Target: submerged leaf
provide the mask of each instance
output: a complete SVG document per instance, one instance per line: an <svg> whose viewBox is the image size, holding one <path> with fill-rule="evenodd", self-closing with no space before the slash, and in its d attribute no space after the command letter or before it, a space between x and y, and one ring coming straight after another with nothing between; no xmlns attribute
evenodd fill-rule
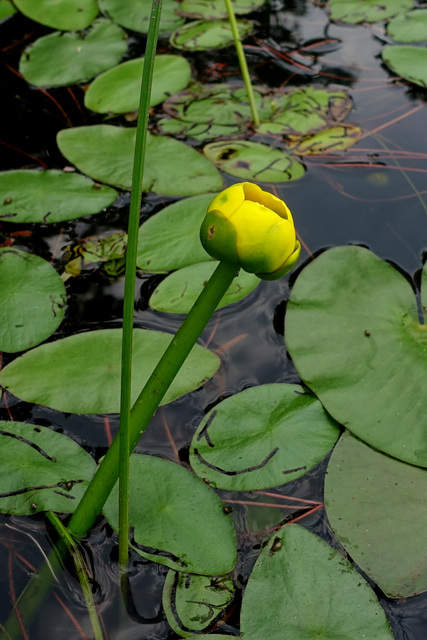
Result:
<svg viewBox="0 0 427 640"><path fill-rule="evenodd" d="M329 521L335 534L355 562L389 597L408 597L427 590L427 555L425 549L425 534L427 527L427 470L412 466L389 457L375 450L353 437L348 432L341 437L334 450L328 465L325 483L325 503Z"/></svg>
<svg viewBox="0 0 427 640"><path fill-rule="evenodd" d="M230 516L224 512L224 505L214 492L183 466L153 456L133 454L130 459L130 526L134 528L134 540L137 545L136 549L142 556L179 571L209 575L220 575L231 571L236 561L236 540L233 526ZM104 507L104 515L112 527L118 532L118 481Z"/></svg>
<svg viewBox="0 0 427 640"><path fill-rule="evenodd" d="M122 332L118 329L106 329L78 334L43 345L14 360L0 372L0 384L15 395L26 401L41 404L63 412L80 413L118 413L120 406L120 372ZM133 383L132 402L134 402L172 339L172 335L161 332L136 329L134 333L133 358ZM195 389L215 373L219 365L218 356L196 344L180 371L163 399L163 404Z"/></svg>
<svg viewBox="0 0 427 640"><path fill-rule="evenodd" d="M427 414L427 325L419 323L417 303L411 286L397 270L364 248L353 246L335 248L324 252L302 271L293 288L287 308L285 327L285 337L288 350L303 381L313 390L329 413L353 433L373 446L397 458L422 466L427 466L426 418Z"/></svg>
<svg viewBox="0 0 427 640"><path fill-rule="evenodd" d="M30 515L42 511L50 510L62 513L71 513L75 510L95 471L96 465L91 456L71 439L46 427L16 422L0 421L0 512L15 515Z"/></svg>
<svg viewBox="0 0 427 640"><path fill-rule="evenodd" d="M178 11L180 15L192 18L203 18L207 20L226 18L228 16L224 0L210 0L207 2L204 0L181 0ZM266 0L233 0L233 10L236 15L244 15L253 11L259 8L266 3Z"/></svg>
<svg viewBox="0 0 427 640"><path fill-rule="evenodd" d="M337 153L343 151L357 143L361 135L361 131L359 127L352 125L340 125L300 138L295 136L289 136L289 147L296 155L311 155L331 153Z"/></svg>
<svg viewBox="0 0 427 640"><path fill-rule="evenodd" d="M174 31L170 38L171 45L178 49L192 51L222 48L232 45L234 41L232 31L228 20L197 20L188 23ZM237 20L236 23L240 40L244 40L249 35L252 30L253 24L248 20Z"/></svg>
<svg viewBox="0 0 427 640"><path fill-rule="evenodd" d="M66 298L66 293L64 285L60 277L52 266L46 261L35 255L12 248L0 248L0 351L11 352L19 352L36 346L52 335L61 323L65 314Z"/></svg>

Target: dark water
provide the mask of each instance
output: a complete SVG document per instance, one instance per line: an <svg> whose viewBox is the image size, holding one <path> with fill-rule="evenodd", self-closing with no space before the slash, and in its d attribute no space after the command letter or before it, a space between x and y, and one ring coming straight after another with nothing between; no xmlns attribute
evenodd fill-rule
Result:
<svg viewBox="0 0 427 640"><path fill-rule="evenodd" d="M304 247L299 269L316 253L330 246L352 243L364 245L414 278L420 269L427 244L427 205L425 132L427 128L426 92L393 77L382 64L379 55L385 41L383 25L350 27L330 24L325 10L311 2L276 3L271 14L260 13L259 39L272 38L283 48L296 49L317 39L331 42L313 62L313 72L304 74L299 67L268 58L248 47L250 66L259 81L275 86L300 86L306 84L349 89L355 106L345 121L362 127L365 137L345 154L304 159L308 169L303 179L277 188L277 194L288 202ZM189 441L205 411L221 399L252 385L274 382L299 382L283 343L283 320L293 275L288 279L262 284L243 302L217 312L201 338L212 349L223 349L221 370L205 387L159 410L138 446L138 451L153 453L176 461L176 450L185 461ZM133 557L127 615L119 617L115 538L102 519L83 548L93 573L95 598L109 639L170 640L174 637L161 610L161 594L166 568ZM62 114L48 97L30 88L5 66L0 71L3 111L1 119L0 168L37 167L36 157L52 169L65 165L55 145L55 133L67 125ZM16 597L50 548L51 538L43 517L0 519L0 558L1 620L5 619ZM105 214L81 221L51 226L1 224L0 244L13 237L14 246L27 248L48 259L60 260L63 248L81 237L113 229L126 229L128 197L125 193ZM107 283L98 273L67 283L70 309L57 337L96 327L120 326L123 280ZM29 405L10 397L0 405L0 417L51 425L76 439L98 458L117 429L117 419L66 415L41 407ZM88 621L78 582L66 569L29 632L32 639L90 637ZM240 552L236 578L243 585L268 533L263 533L294 514L271 508L249 506L234 510ZM388 601L379 595L399 640L424 640L427 628L427 597L423 594L404 601ZM136 286L136 326L174 332L182 318L148 310L147 301L157 279L141 275ZM30 39L43 35L44 29L18 16L0 25L4 62L16 69L23 37L35 30ZM278 490L305 499L322 500L324 463L303 478ZM86 123L65 89L51 90L75 126ZM303 520L304 524L331 542L331 536L322 510ZM201 55L188 57L202 80L212 74L212 58ZM221 628L223 634L238 635L238 605ZM163 204L159 196L148 196L143 203L143 216L148 216ZM231 48L217 57L227 62L226 73L238 74ZM135 36L132 41L135 50L142 47L142 40ZM74 88L77 99L82 100L81 88ZM31 235L9 235L30 229ZM173 433L173 447L166 431ZM11 359L4 354L3 365Z"/></svg>

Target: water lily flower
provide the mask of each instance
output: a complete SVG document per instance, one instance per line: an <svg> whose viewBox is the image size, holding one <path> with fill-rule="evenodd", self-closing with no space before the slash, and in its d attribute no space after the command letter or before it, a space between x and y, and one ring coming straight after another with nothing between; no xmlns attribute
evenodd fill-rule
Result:
<svg viewBox="0 0 427 640"><path fill-rule="evenodd" d="M250 273L254 273L260 278L266 280L278 279L290 271L297 261L301 250L301 245L297 239L292 216L287 206L283 201L252 183L244 182L233 185L217 195L210 204L201 227L200 236L203 247L211 256L218 260L233 263Z"/></svg>

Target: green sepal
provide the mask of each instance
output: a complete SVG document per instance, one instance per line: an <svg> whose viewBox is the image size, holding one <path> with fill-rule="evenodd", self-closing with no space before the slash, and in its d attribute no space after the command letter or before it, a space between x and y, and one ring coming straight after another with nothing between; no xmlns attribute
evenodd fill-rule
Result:
<svg viewBox="0 0 427 640"><path fill-rule="evenodd" d="M232 223L223 213L218 210L212 210L207 213L202 223L200 231L200 239L203 247L209 255L218 260L232 263L239 264L239 260L237 248L237 234L235 226Z"/></svg>

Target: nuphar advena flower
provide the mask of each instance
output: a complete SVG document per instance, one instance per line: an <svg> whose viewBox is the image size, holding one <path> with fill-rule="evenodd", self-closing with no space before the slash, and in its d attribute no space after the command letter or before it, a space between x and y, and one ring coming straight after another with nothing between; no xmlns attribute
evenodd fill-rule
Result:
<svg viewBox="0 0 427 640"><path fill-rule="evenodd" d="M218 260L234 263L247 272L254 273L259 277L266 280L278 279L290 271L297 261L302 249L297 238L291 213L283 201L252 183L245 182L236 184L219 193L212 201L208 208L206 216L202 224L200 234L202 245L211 256Z"/></svg>

